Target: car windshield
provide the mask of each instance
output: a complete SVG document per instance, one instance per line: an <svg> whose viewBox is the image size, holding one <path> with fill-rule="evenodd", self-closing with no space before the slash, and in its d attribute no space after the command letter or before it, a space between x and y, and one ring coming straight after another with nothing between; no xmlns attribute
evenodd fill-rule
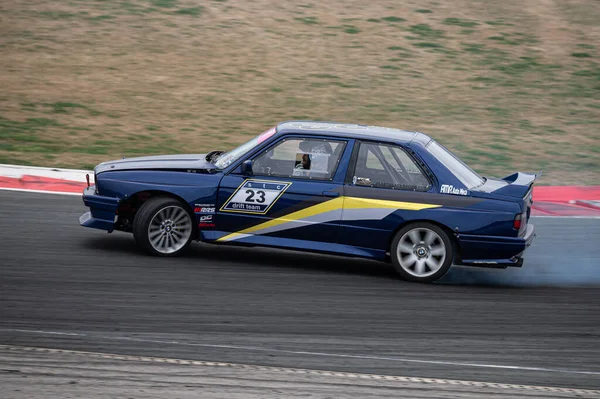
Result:
<svg viewBox="0 0 600 399"><path fill-rule="evenodd" d="M223 169L235 162L252 149L265 141L275 134L277 128L273 127L257 136L247 142L232 150L222 154L215 163L215 166L219 169Z"/></svg>
<svg viewBox="0 0 600 399"><path fill-rule="evenodd" d="M434 140L432 140L427 144L426 149L450 171L464 184L467 189L472 189L484 183L486 180L475 172L450 151Z"/></svg>

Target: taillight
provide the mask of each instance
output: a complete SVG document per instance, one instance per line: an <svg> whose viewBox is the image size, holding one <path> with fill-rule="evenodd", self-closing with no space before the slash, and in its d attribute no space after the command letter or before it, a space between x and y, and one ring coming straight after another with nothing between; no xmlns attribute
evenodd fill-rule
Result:
<svg viewBox="0 0 600 399"><path fill-rule="evenodd" d="M522 221L522 216L521 214L517 214L514 219L513 223L513 227L515 230L519 230L521 229Z"/></svg>

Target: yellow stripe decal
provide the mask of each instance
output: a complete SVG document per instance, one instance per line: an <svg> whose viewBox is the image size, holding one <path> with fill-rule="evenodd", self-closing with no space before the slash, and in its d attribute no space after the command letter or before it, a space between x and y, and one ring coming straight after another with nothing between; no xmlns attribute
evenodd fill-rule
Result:
<svg viewBox="0 0 600 399"><path fill-rule="evenodd" d="M441 207L441 205L395 201L353 197L341 197L345 199L343 205L345 209L354 209L377 208L404 210L418 210Z"/></svg>
<svg viewBox="0 0 600 399"><path fill-rule="evenodd" d="M283 216L227 235L216 240L219 241L230 241L240 237L257 231L276 226L293 221L298 221L315 215L340 209L371 209L375 208L384 209L407 210L418 210L441 207L441 205L383 200L353 197L340 197L288 214Z"/></svg>

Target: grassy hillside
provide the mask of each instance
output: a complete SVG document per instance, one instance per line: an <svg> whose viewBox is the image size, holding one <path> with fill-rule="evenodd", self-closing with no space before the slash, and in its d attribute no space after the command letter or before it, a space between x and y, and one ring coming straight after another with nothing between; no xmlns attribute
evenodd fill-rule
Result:
<svg viewBox="0 0 600 399"><path fill-rule="evenodd" d="M495 2L480 0L422 1L370 0L287 1L91 0L5 0L0 5L0 162L56 166L89 167L103 160L124 156L228 149L284 119L314 119L367 123L427 132L458 153L479 172L499 176L516 170L545 172L543 184L600 184L600 2L596 0L508 0Z"/></svg>

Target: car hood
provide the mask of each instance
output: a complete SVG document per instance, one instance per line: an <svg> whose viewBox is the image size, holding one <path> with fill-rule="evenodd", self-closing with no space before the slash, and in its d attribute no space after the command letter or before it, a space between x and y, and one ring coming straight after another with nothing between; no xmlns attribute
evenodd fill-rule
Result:
<svg viewBox="0 0 600 399"><path fill-rule="evenodd" d="M179 154L175 155L165 155L130 158L104 162L96 166L94 169L95 174L111 171L140 170L187 170L199 172L213 173L217 167L212 163L205 160L206 154Z"/></svg>

